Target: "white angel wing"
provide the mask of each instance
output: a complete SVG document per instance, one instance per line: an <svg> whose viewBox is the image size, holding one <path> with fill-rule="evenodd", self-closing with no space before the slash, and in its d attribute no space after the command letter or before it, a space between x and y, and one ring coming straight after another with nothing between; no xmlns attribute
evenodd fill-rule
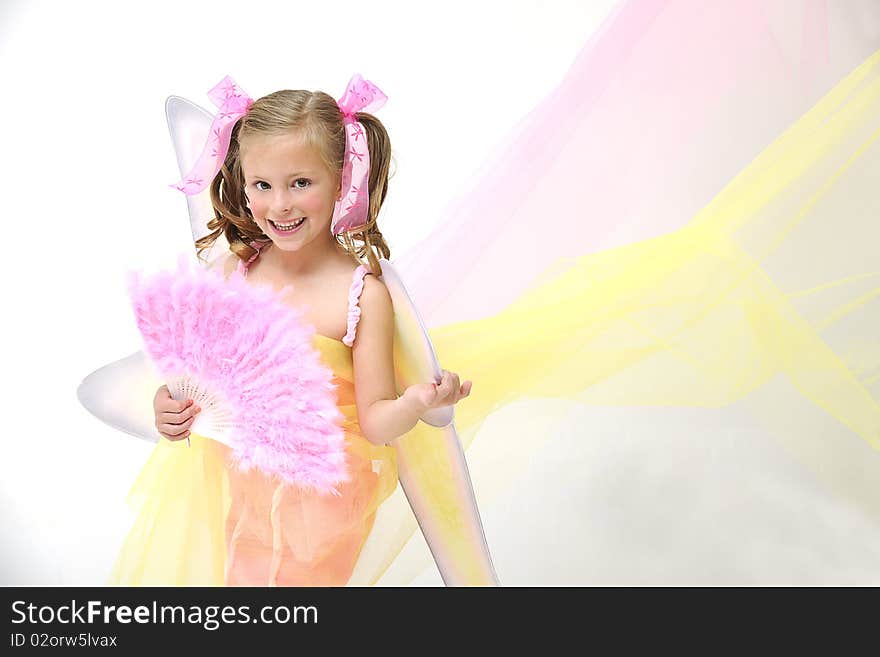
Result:
<svg viewBox="0 0 880 657"><path fill-rule="evenodd" d="M213 117L208 111L186 99L176 96L169 96L165 105L166 117L181 175L189 171L197 160L206 142ZM210 198L210 192L207 188L200 193L193 195L185 195L193 238L193 243L210 232L206 225L215 216ZM229 246L225 236L221 235L214 243L207 255L207 260L210 261L229 252Z"/></svg>
<svg viewBox="0 0 880 657"><path fill-rule="evenodd" d="M156 390L163 383L143 351L138 351L126 357L102 367L90 374L82 381L77 390L77 395L80 402L90 413L115 429L146 440L156 442L161 437L155 427L155 419L152 403Z"/></svg>

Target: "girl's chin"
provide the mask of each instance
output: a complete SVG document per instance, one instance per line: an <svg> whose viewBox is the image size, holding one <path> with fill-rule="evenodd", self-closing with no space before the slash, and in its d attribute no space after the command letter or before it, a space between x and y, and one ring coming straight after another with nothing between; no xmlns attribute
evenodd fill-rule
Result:
<svg viewBox="0 0 880 657"><path fill-rule="evenodd" d="M290 251L292 252L300 250L303 247L303 243L292 243L288 241L282 240L273 239L272 242L273 246L280 251Z"/></svg>

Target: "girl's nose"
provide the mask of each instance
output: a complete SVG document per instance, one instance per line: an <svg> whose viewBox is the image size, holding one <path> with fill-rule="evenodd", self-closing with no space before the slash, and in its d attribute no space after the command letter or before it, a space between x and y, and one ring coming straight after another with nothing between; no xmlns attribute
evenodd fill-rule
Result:
<svg viewBox="0 0 880 657"><path fill-rule="evenodd" d="M286 216L291 206L290 199L284 194L277 196L273 199L273 206L272 208L275 216L282 217Z"/></svg>

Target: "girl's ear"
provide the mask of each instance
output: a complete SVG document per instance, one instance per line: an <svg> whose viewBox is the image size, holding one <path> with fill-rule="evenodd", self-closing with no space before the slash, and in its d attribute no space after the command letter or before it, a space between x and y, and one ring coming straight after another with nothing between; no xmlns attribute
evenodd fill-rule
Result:
<svg viewBox="0 0 880 657"><path fill-rule="evenodd" d="M337 200L341 200L342 188L342 175L341 171L337 172L336 179L337 181L335 197Z"/></svg>

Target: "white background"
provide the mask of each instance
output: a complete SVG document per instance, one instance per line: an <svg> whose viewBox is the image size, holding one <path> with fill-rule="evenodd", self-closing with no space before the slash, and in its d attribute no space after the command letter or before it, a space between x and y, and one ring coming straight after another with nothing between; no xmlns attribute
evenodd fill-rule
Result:
<svg viewBox="0 0 880 657"><path fill-rule="evenodd" d="M489 150L561 79L583 45L616 3L611 1L446 1L430 6L400 2L147 2L18 2L0 2L0 124L3 128L0 178L3 194L3 412L5 423L0 464L0 514L3 533L0 584L102 584L130 519L122 499L152 445L107 428L77 403L76 387L87 373L140 347L125 294L123 273L132 266L171 264L190 238L185 200L168 186L178 175L165 121L164 100L178 94L211 109L206 91L228 73L254 98L282 88L320 89L338 97L354 72L376 83L390 99L378 113L390 133L397 167L380 224L395 258L442 220L440 211L449 199L464 192Z"/></svg>

